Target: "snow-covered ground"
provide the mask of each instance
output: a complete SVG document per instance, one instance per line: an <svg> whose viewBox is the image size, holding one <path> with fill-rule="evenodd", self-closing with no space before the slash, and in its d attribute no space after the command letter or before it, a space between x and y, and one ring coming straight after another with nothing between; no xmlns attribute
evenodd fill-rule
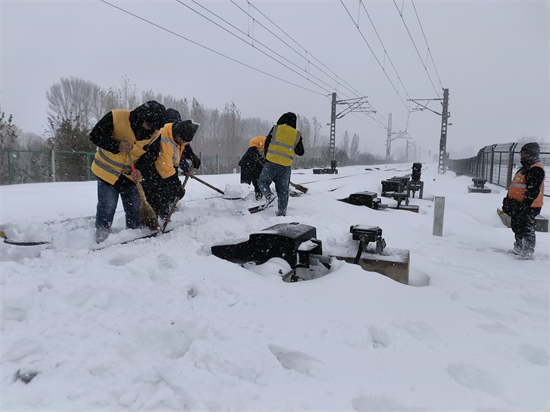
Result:
<svg viewBox="0 0 550 412"><path fill-rule="evenodd" d="M353 411L404 410L549 411L549 342L548 303L549 250L548 233L537 232L537 247L534 261L520 261L505 252L512 247L513 235L496 214L506 190L494 185L492 194L467 194L472 178L437 174L437 165L423 165L424 199L411 199L421 211L373 210L336 201L358 191L381 192L381 180L410 173L412 164L339 168L339 175L313 175L311 170L294 170L292 180L309 188L308 194L290 199L287 217L275 217L275 208L252 215L245 210L257 202L250 200L227 200L195 180L188 181L187 193L173 219L174 230L162 236L93 251L96 182L32 184L0 187L0 225L11 240L51 240L49 245L26 247L0 244L1 298L1 410L190 411L326 410ZM334 262L328 274L315 280L285 284L278 270L288 268L280 258L249 270L211 255L211 245L236 241L282 221L315 226L325 254L355 256L358 242L351 240L350 225L361 224L380 226L389 248L410 249L410 285L405 285L342 261ZM443 237L433 236L433 195L446 197ZM114 223L115 232L105 244L113 244L136 234L123 229L123 212L117 212ZM222 190L238 184L239 175L200 176ZM542 213L549 217L547 204Z"/></svg>

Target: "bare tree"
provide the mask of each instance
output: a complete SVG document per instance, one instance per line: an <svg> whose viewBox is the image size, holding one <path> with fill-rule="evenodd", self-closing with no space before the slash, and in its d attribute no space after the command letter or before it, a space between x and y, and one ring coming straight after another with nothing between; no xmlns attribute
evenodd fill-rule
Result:
<svg viewBox="0 0 550 412"><path fill-rule="evenodd" d="M99 98L101 91L100 87L92 82L72 77L70 78L61 78L60 82L55 84L46 92L46 96L48 103L48 114L51 119L66 119L77 115L81 120L82 124L89 127L94 115L94 98Z"/></svg>

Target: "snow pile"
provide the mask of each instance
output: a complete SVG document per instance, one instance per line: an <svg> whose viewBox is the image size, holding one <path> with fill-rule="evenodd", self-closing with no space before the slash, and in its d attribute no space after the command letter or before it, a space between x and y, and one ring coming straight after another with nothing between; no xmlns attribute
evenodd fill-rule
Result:
<svg viewBox="0 0 550 412"><path fill-rule="evenodd" d="M411 164L339 168L339 175L313 175L310 170L295 172L292 180L309 188L308 194L290 198L287 217L275 217L276 207L253 215L246 211L256 201L212 198L212 190L192 179L165 235L122 245L116 243L147 231L124 231L124 214L117 212L108 246L94 251L94 221L96 188L94 182L2 186L2 225L8 234L30 240L50 236L50 245L21 247L0 244L2 305L1 410L146 410L155 411L240 410L548 410L549 367L548 362L548 285L549 251L548 234L538 232L535 260L519 261L506 253L514 241L511 230L503 226L496 212L505 190L489 184L492 194L467 194L471 178L437 174L437 165L423 166L424 199L410 199L422 213L386 209L378 211L337 201L355 192L381 190L380 180L410 173ZM354 224L381 226L388 248L410 250L410 280L409 286L338 260L317 279L287 284L280 279L291 267L278 257L262 265L246 264L242 267L212 256L210 246L248 238L249 234L283 222L298 222L315 227L325 255L355 256L357 245L348 230ZM433 195L446 197L444 236L432 237ZM205 176L206 181L217 187L239 186L238 175ZM43 191L40 207L30 201L38 190ZM383 198L383 203L396 204L392 199Z"/></svg>

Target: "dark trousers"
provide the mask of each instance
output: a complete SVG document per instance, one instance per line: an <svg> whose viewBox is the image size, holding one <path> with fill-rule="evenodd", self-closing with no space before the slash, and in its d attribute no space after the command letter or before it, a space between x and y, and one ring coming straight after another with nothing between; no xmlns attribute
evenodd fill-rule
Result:
<svg viewBox="0 0 550 412"><path fill-rule="evenodd" d="M265 166L264 166L258 182L260 188L265 198L267 199L273 195L270 189L270 183L274 181L277 194L278 208L279 214L285 215L287 210L290 178L291 174L291 166L284 166L269 162L266 162Z"/></svg>
<svg viewBox="0 0 550 412"><path fill-rule="evenodd" d="M534 253L536 243L535 226L535 222L536 214L529 210L526 212L511 216L511 227L515 235L514 249L522 254L530 255Z"/></svg>
<svg viewBox="0 0 550 412"><path fill-rule="evenodd" d="M95 228L110 229L117 206L120 195L125 212L126 228L135 229L140 227L140 219L139 215L140 199L136 186L134 184L112 185L98 178L98 198Z"/></svg>

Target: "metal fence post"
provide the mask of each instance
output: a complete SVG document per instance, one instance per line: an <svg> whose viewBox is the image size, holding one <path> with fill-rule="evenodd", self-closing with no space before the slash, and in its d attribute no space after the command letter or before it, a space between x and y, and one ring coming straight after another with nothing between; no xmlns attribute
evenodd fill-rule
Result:
<svg viewBox="0 0 550 412"><path fill-rule="evenodd" d="M90 181L91 179L91 164L90 159L91 155L87 154L86 156L87 172L87 180Z"/></svg>
<svg viewBox="0 0 550 412"><path fill-rule="evenodd" d="M51 158L50 156L51 165L50 163L51 169L51 180L52 182L56 182L56 171L55 154L55 150L51 150Z"/></svg>
<svg viewBox="0 0 550 412"><path fill-rule="evenodd" d="M517 145L517 143L512 143L509 150L509 155L507 171L506 183L505 185L506 189L508 189L512 179L513 165L514 152Z"/></svg>
<svg viewBox="0 0 550 412"><path fill-rule="evenodd" d="M12 183L11 163L10 156L10 152L11 151L7 150L7 155L8 173L8 177L9 185L13 184Z"/></svg>
<svg viewBox="0 0 550 412"><path fill-rule="evenodd" d="M494 144L491 148L490 167L490 172L489 177L490 175L489 182L492 183L493 183L494 171L494 151L495 147Z"/></svg>

